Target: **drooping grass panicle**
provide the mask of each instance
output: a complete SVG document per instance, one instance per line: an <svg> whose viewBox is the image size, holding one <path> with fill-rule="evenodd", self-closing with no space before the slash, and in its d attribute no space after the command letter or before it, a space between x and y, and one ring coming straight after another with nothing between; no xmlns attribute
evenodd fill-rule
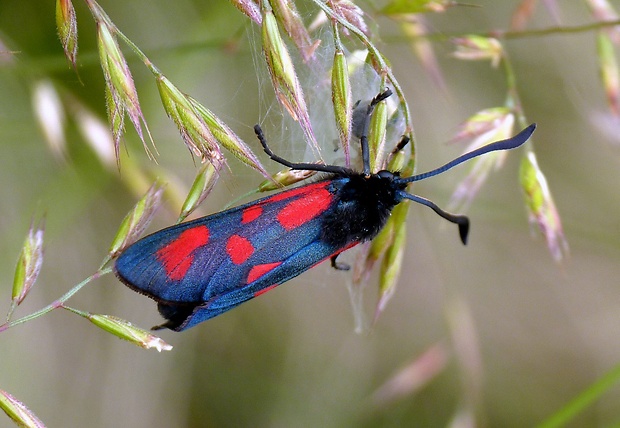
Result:
<svg viewBox="0 0 620 428"><path fill-rule="evenodd" d="M143 133L143 126L152 144L153 142L149 129L141 109L132 75L117 40L118 37L127 44L155 76L166 113L176 124L185 143L193 154L200 157L202 161L210 161L217 165L224 161L219 147L220 143L241 161L257 170L266 177L270 176L249 148L227 125L194 99L182 93L172 82L168 80L142 51L117 28L102 8L93 0L85 0L97 25L97 38L101 65L106 83L106 103L113 139L116 159L120 167L120 141L124 133L124 121L127 114L143 143L150 158L154 159L153 153L146 145ZM246 2L242 0L234 2L236 6L258 22L262 22L260 10L255 2ZM72 4L59 2L59 17L63 18L64 27L59 29L61 36L67 32L63 29L71 22Z"/></svg>
<svg viewBox="0 0 620 428"><path fill-rule="evenodd" d="M506 75L507 91L505 106L483 110L474 115L461 127L455 139L459 140L473 136L477 145L481 140L498 138L493 134L498 131L505 136L511 134L515 119L521 126L527 123L517 87L516 76L509 58L498 40L479 36L468 36L457 40L456 58L469 60L490 59L495 67L501 62ZM533 141L527 141L526 150L521 162L520 177L521 186L523 190L530 224L536 224L544 235L553 258L559 262L568 251L568 245L564 235L559 214L544 175L536 161ZM466 179L458 186L451 199L449 209L469 204L485 180L491 169L500 167L506 155L506 152L497 152L479 159L472 164L472 168ZM614 99L619 100L617 94L618 89L617 76L609 77L608 85L610 104L614 104ZM601 57L608 57L607 72L618 73L613 52L608 52ZM608 50L609 45L607 40L599 38L599 50ZM603 0L601 4L607 3Z"/></svg>

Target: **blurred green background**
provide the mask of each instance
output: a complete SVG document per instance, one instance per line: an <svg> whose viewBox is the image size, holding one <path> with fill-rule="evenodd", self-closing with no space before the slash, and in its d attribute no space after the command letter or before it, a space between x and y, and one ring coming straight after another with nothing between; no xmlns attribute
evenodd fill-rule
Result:
<svg viewBox="0 0 620 428"><path fill-rule="evenodd" d="M50 427L194 427L249 426L288 427L461 426L524 427L543 420L620 362L620 125L610 118L597 68L595 32L514 39L504 43L514 64L527 118L539 124L534 140L540 166L548 178L570 245L570 257L560 265L554 263L541 236L530 231L518 183L519 156L511 153L504 168L491 178L469 211L472 227L468 248L461 245L454 229L425 207L411 207L405 266L396 295L377 323L364 334L356 334L347 285L349 275L321 265L262 297L181 334L165 331L160 335L175 347L172 352L145 351L103 332L77 316L59 311L0 334L0 387L22 400ZM9 306L14 266L32 217L46 213L45 261L39 281L17 313L21 317L47 304L96 270L121 220L137 198L124 183L123 173L103 166L72 125L68 129L68 155L64 162L50 152L32 112L33 86L44 77L104 118L104 86L96 50L95 27L86 7L76 0L80 40L78 77L67 64L56 36L54 2L0 0L0 38L14 55L0 54L0 269L5 311ZM256 149L252 126L261 122L278 152L291 160L303 158L304 141L273 100L273 93L260 54L260 32L227 1L100 1L117 26L140 47L175 84L212 110ZM446 145L459 123L478 110L503 104L505 93L504 75L486 62L463 62L450 57L451 45L444 39L433 43L447 84L446 93L433 85L393 21L372 15L366 18L385 40L381 46L409 100L418 141L419 171L430 169L456 156L462 148ZM158 167L187 189L197 169L173 124L165 117L152 76L124 46L136 83L142 107L160 153ZM83 310L116 315L146 328L161 321L151 300L135 294L109 274L78 293L69 304ZM518 2L477 1L478 7L457 7L428 17L431 31L447 35L506 28ZM422 357L444 368L426 385L394 400L377 401L378 392L398 371ZM213 213L262 182L260 175L232 161L200 213ZM574 426L609 426L620 422L620 389L614 388L570 424ZM465 172L464 168L415 185L414 191L444 206ZM584 2L559 2L564 26L592 22ZM124 137L133 161L151 168L133 128ZM529 27L557 25L541 5ZM149 231L172 224L175 212L160 210ZM374 281L365 291L365 310L370 317L377 294ZM302 4L303 19L310 22L316 10ZM327 115L316 125L334 126ZM271 172L280 169L261 156ZM475 422L464 416L474 408ZM319 51L324 63L332 54ZM11 426L2 414L0 426Z"/></svg>

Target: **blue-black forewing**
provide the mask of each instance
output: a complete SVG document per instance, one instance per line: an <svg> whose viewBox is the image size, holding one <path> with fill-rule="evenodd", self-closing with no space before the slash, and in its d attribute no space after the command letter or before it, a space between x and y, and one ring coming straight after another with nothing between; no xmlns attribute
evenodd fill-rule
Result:
<svg viewBox="0 0 620 428"><path fill-rule="evenodd" d="M323 217L332 207L341 180L328 180L285 191L258 201L159 231L135 243L122 253L115 265L116 273L128 286L157 300L162 314L171 321L167 327L182 330L220 314L261 293L296 276L342 249L326 243L321 238Z"/></svg>

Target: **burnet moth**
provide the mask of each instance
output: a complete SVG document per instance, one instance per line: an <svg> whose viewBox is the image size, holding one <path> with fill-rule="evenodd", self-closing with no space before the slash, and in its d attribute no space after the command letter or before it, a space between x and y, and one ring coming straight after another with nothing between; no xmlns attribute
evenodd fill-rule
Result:
<svg viewBox="0 0 620 428"><path fill-rule="evenodd" d="M406 198L429 207L446 220L458 225L461 242L466 243L469 226L468 217L447 213L429 200L406 192L407 184L437 175L473 158L493 151L513 149L526 142L535 129L534 123L512 138L493 143L463 155L437 169L409 177L400 177L398 172L383 170L373 174L370 170L367 134L369 118L375 106L392 94L389 89L373 99L368 106L360 140L363 166L363 172L340 166L290 162L274 154L269 147L260 126L255 125L255 132L264 150L272 160L295 170L309 170L325 173L324 177L318 181L287 190L234 208L158 231L129 246L116 260L115 271L120 280L132 289L157 301L160 313L167 321L158 327L181 331L225 312L299 275L329 258L334 268L348 269L335 261L341 252L375 237L385 224L393 208Z"/></svg>

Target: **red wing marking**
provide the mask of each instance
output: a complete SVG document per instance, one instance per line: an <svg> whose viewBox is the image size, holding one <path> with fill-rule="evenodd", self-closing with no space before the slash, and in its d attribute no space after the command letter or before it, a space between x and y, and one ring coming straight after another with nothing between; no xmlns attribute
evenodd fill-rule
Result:
<svg viewBox="0 0 620 428"><path fill-rule="evenodd" d="M242 224L250 223L251 222L255 220L261 215L263 210L261 206L256 205L245 209L242 214Z"/></svg>
<svg viewBox="0 0 620 428"><path fill-rule="evenodd" d="M300 226L316 217L325 211L331 203L333 196L329 191L323 188L320 188L310 192L303 197L292 201L281 209L277 216L279 223L287 230L291 230Z"/></svg>
<svg viewBox="0 0 620 428"><path fill-rule="evenodd" d="M312 184L303 186L282 192L274 195L265 201L265 203L274 202L283 200L302 194L306 193L310 193L318 189L326 187L330 182L319 182Z"/></svg>
<svg viewBox="0 0 620 428"><path fill-rule="evenodd" d="M249 284L253 282L272 270L281 265L283 262L275 262L273 263L261 264L253 266L248 274L246 283Z"/></svg>
<svg viewBox="0 0 620 428"><path fill-rule="evenodd" d="M254 297L260 296L261 295L271 290L277 286L279 284L275 284L268 287L258 291L254 293Z"/></svg>
<svg viewBox="0 0 620 428"><path fill-rule="evenodd" d="M180 281L184 278L193 261L194 257L192 253L198 248L207 244L209 240L209 229L205 226L198 226L186 230L179 234L177 238L157 251L156 255L158 259L163 265L168 277L172 280Z"/></svg>
<svg viewBox="0 0 620 428"><path fill-rule="evenodd" d="M238 265L243 263L254 253L254 248L249 240L245 238L238 235L232 235L228 240L226 244L226 250L231 259L233 263Z"/></svg>

